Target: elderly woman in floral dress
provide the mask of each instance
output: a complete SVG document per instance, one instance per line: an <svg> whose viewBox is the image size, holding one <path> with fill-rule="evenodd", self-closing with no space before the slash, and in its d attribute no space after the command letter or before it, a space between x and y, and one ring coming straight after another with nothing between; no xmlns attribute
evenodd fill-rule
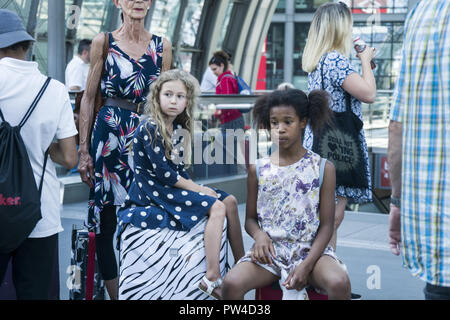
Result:
<svg viewBox="0 0 450 320"><path fill-rule="evenodd" d="M117 226L116 207L122 205L133 178L131 149L133 134L139 122L139 116L152 82L158 78L161 72L170 69L172 57L172 48L170 42L145 30L144 21L152 2L151 0L113 0L114 4L122 11L122 24L119 29L105 35L100 33L93 40L91 50L91 63L86 90L81 103L80 126L79 170L82 180L91 187L87 224L90 229L96 232L97 257L101 273L111 299L117 299L118 291L118 271L113 244L113 237ZM96 92L100 83L102 95L106 100L94 120L94 104ZM105 41L109 43L106 61L103 61L103 49L106 45ZM93 121L95 121L92 137L89 140L89 130Z"/></svg>

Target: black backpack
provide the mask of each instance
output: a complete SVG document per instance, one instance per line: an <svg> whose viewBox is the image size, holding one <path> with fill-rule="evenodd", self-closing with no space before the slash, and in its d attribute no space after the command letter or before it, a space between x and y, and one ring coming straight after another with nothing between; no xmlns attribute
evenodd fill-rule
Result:
<svg viewBox="0 0 450 320"><path fill-rule="evenodd" d="M3 114L0 109L0 117L3 122L0 125L0 253L7 254L18 248L28 237L42 217L40 207L41 205L40 200L44 178L45 169L48 157L49 150L46 151L44 159L43 174L40 182L39 191L36 185L34 175L25 145L20 134L21 129L30 117L49 84L51 78L47 78L46 81L18 126L12 127L4 118Z"/></svg>

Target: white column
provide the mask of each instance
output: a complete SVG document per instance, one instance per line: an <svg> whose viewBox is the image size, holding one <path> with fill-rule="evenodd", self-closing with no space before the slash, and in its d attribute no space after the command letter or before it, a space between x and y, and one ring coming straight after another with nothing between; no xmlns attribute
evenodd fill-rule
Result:
<svg viewBox="0 0 450 320"><path fill-rule="evenodd" d="M295 24L294 26L295 4L295 0L286 0L286 11L285 34L285 38L284 45L285 43L284 52L284 81L292 83L293 79L293 71L294 65L293 67L294 44L294 32Z"/></svg>
<svg viewBox="0 0 450 320"><path fill-rule="evenodd" d="M65 80L65 32L66 28L65 23L65 1L52 1L48 1L48 53L47 51L48 59L48 75L57 80L64 82Z"/></svg>

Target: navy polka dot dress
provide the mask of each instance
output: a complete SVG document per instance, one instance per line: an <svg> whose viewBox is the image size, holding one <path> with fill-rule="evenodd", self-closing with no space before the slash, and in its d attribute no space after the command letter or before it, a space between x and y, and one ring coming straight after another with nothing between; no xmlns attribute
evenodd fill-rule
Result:
<svg viewBox="0 0 450 320"><path fill-rule="evenodd" d="M146 229L168 228L174 230L188 231L204 218L217 199L204 194L174 187L181 177L190 179L182 161L178 164L166 157L162 137L158 134L156 123L150 118L146 118L138 127L135 133L133 142L134 180L131 185L125 202L118 212L119 234L126 224L131 224L136 227ZM174 153L183 156L182 137L177 141L173 141ZM230 195L220 190L215 190L219 196L219 200L223 200ZM174 131L173 136L177 136L177 130L182 126L174 124Z"/></svg>

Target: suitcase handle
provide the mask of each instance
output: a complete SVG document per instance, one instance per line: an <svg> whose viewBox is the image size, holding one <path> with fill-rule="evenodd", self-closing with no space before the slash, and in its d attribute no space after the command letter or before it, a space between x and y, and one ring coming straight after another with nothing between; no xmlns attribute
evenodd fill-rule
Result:
<svg viewBox="0 0 450 320"><path fill-rule="evenodd" d="M88 253L87 267L86 286L86 300L93 300L94 281L95 265L95 255L96 251L95 240L95 233L93 232L89 232Z"/></svg>

